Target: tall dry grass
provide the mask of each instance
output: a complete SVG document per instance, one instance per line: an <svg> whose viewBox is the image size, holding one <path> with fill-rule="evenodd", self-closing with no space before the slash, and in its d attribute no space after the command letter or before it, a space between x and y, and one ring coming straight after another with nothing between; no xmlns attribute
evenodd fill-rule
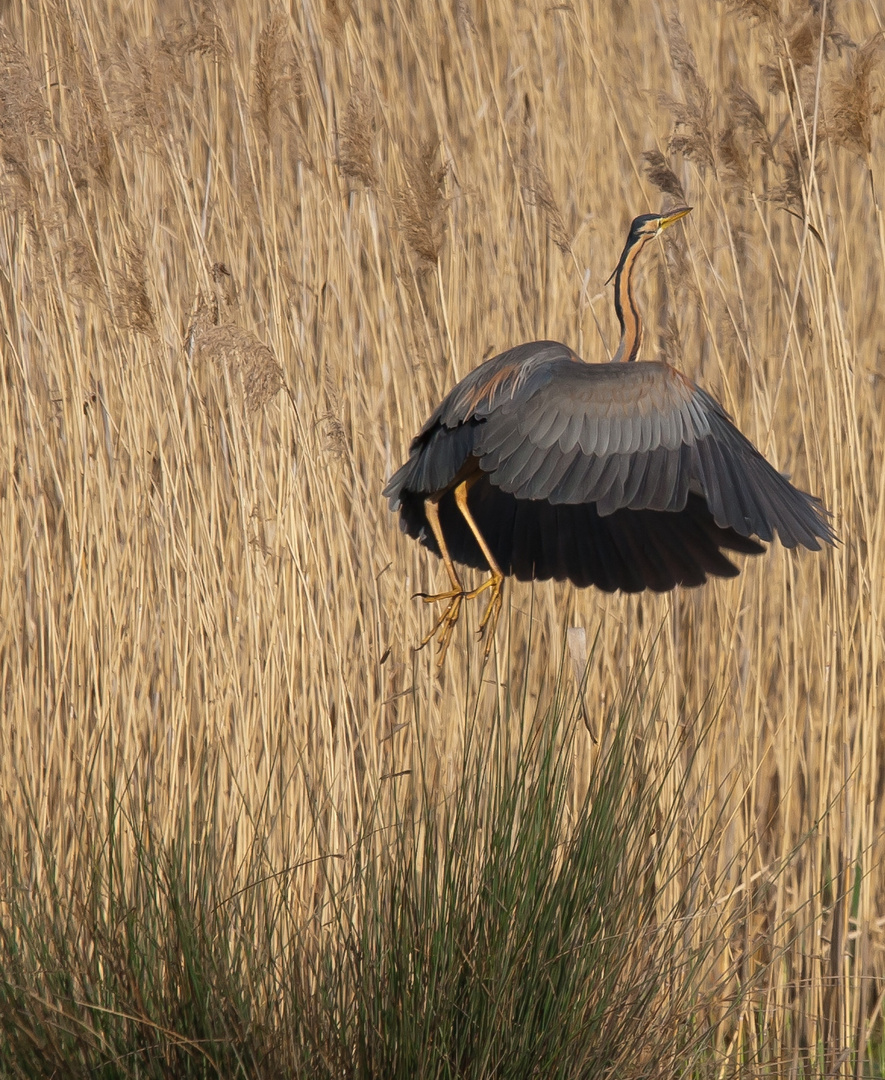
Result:
<svg viewBox="0 0 885 1080"><path fill-rule="evenodd" d="M0 25L0 304L3 328L0 609L3 835L39 891L45 870L36 837L47 841L63 878L104 828L102 790L138 792L162 837L209 817L233 894L260 873L278 875L291 912L309 911L334 884L378 805L396 808L391 777L416 768L420 734L430 788L444 796L460 769L464 715L488 716L508 697L507 670L523 670L529 700L561 659L570 625L599 638L583 691L586 711L597 727L638 665L659 708L662 746L684 737L686 775L671 782L682 813L682 840L659 852L661 880L672 884L685 851L706 850L710 872L686 940L711 925L742 928L720 942L721 968L755 990L716 1035L723 1069L750 1052L793 1063L820 1048L830 1071L849 1069L845 1047L877 1034L885 985L882 739L885 265L882 11L874 5L761 1L645 5L305 1L293 6L130 4L36 0L7 4ZM430 651L412 655L432 616L411 595L442 580L439 564L400 535L379 492L434 402L483 357L525 339L559 337L592 362L607 358L617 338L606 281L633 215L684 198L696 208L644 266L645 356L663 355L716 394L770 459L831 508L842 545L821 555L773 549L734 580L663 597L610 597L561 585L511 585L494 655L482 670L471 611L437 680ZM576 807L597 751L589 740L574 743ZM420 698L421 733L407 700Z"/></svg>

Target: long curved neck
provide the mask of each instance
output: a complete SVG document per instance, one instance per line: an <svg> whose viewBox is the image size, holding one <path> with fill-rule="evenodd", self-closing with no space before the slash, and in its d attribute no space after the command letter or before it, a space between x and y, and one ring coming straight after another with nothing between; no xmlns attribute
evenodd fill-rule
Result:
<svg viewBox="0 0 885 1080"><path fill-rule="evenodd" d="M626 361L635 361L638 357L642 342L643 328L632 290L632 279L637 257L650 237L640 237L635 243L625 248L614 274L614 297L615 307L621 329L621 339L617 350L613 358L613 362Z"/></svg>

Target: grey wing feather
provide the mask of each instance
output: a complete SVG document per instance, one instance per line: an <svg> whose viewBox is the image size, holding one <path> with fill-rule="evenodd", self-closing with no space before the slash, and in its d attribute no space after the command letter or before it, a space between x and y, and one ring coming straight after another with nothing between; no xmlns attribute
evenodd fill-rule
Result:
<svg viewBox="0 0 885 1080"><path fill-rule="evenodd" d="M715 400L664 363L581 365L553 354L490 406L476 435L474 452L492 485L521 499L545 500L555 505L594 503L602 518L622 509L682 511L692 490L704 496L717 525L734 529L740 535L770 540L776 530L783 544L818 549L821 541L833 542L834 533L818 501L792 486L739 432Z"/></svg>
<svg viewBox="0 0 885 1080"><path fill-rule="evenodd" d="M689 395L678 380L669 388L664 364L589 365L555 362L547 365L546 379L527 380L510 400L500 402L477 434L476 448L482 469L489 474L492 483L523 498L548 499L553 503L599 502L606 507L640 509L653 505L661 509L680 510L688 491L672 483L670 497L662 501L661 492L633 476L634 467L649 470L648 457L662 459L654 471L663 476L675 475L682 445L694 441ZM543 453L529 457L521 446L520 436ZM512 468L510 457L519 445L518 468ZM683 500L680 506L670 501L677 493ZM536 466L532 475L525 466L529 460ZM584 461L575 460L576 449Z"/></svg>

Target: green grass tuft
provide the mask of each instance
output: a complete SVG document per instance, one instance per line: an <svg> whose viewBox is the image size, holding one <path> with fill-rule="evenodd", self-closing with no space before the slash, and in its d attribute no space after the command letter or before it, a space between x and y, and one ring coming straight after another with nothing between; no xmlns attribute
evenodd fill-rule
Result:
<svg viewBox="0 0 885 1080"><path fill-rule="evenodd" d="M460 775L442 799L420 778L399 777L396 797L366 809L364 833L346 857L347 872L336 876L337 861L323 862L313 911L296 906L285 885L286 873L264 873L257 858L242 872L246 885L232 895L223 893L225 851L207 816L165 842L131 799L110 792L107 835L83 833L80 858L63 890L48 843L30 864L41 867L39 889L27 880L24 863L7 847L4 862L14 868L6 921L0 931L0 1027L6 1048L3 1076L199 1077L568 1077L673 1075L694 1063L704 1044L698 974L707 969L704 946L686 949L684 926L703 851L662 869L678 817L668 812L679 747L652 770L642 747L656 732L655 710L636 700L608 718L606 742L584 794L575 794L574 743L587 737L561 687L534 718L507 708L467 739ZM673 891L670 916L660 918L660 894Z"/></svg>

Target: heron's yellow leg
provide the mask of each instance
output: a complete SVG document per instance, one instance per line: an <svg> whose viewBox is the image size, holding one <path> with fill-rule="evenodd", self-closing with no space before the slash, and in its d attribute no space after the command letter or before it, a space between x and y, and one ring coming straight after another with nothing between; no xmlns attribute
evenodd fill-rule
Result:
<svg viewBox="0 0 885 1080"><path fill-rule="evenodd" d="M450 591L432 595L426 594L418 594L427 603L449 600L449 603L428 633L416 648L423 649L439 630L439 648L438 666L442 666L453 631L459 617L461 604L465 596L465 592L450 555L440 524L438 507L439 497L432 497L425 500L425 514L438 545L440 553L452 584Z"/></svg>
<svg viewBox="0 0 885 1080"><path fill-rule="evenodd" d="M425 499L425 515L435 537L445 566L452 584L450 591L432 595L418 594L427 603L449 600L448 604L429 632L418 646L419 651L438 633L439 667L443 663L454 629L459 617L462 601L474 598L491 589L491 595L479 625L479 632L481 636L488 631L485 647L485 657L489 655L499 614L502 606L502 589L504 575L471 513L467 503L467 498L476 476L459 483L454 492L456 504L476 539L490 567L491 577L473 590L465 591L459 578L444 537L439 519L438 503L441 496Z"/></svg>
<svg viewBox="0 0 885 1080"><path fill-rule="evenodd" d="M479 586L463 595L465 599L471 599L478 596L487 590L491 590L491 595L479 626L480 637L488 630L485 646L485 656L488 657L494 637L497 622L502 606L502 590L504 575L474 519L468 507L467 499L470 488L475 482L476 476L462 482L455 490L455 501L478 543L490 567L491 577Z"/></svg>

